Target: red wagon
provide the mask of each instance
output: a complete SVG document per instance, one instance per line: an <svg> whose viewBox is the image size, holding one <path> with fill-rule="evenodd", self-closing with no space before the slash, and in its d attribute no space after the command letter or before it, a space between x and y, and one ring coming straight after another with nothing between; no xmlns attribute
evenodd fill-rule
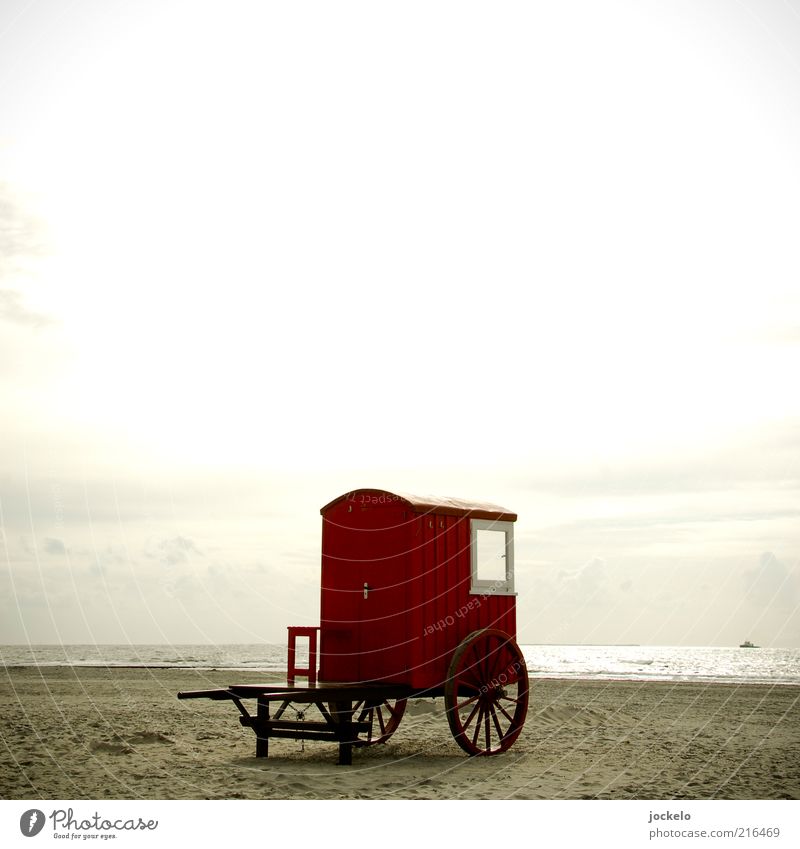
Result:
<svg viewBox="0 0 800 849"><path fill-rule="evenodd" d="M513 530L517 515L499 506L450 498L422 497L365 488L342 495L323 507L320 628L289 628L288 685L236 685L220 690L179 693L179 698L231 699L241 712L240 721L256 731L256 756L268 756L268 738L323 739L339 743L339 763L351 763L351 748L386 742L400 724L409 698L444 696L449 726L458 745L470 755L493 755L507 750L520 735L527 711L529 682L524 658L516 642ZM309 638L309 667L298 669L294 645L298 636ZM294 719L286 719L288 706L314 704L319 711L320 721L308 721L304 706ZM255 715L243 703L247 698L258 701ZM298 676L307 677L307 687L294 684ZM280 704L274 716L269 713L273 703Z"/></svg>

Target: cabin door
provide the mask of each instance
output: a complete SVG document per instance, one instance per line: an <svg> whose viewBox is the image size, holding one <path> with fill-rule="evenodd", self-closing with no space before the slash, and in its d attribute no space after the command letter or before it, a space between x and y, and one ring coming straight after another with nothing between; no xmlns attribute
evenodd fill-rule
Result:
<svg viewBox="0 0 800 849"><path fill-rule="evenodd" d="M352 567L358 583L355 594L357 643L359 649L358 664L358 678L363 681L388 681L401 682L406 680L408 645L408 617L407 606L408 586L405 566L408 561L408 526L404 510L393 506L368 506L362 510L354 543Z"/></svg>

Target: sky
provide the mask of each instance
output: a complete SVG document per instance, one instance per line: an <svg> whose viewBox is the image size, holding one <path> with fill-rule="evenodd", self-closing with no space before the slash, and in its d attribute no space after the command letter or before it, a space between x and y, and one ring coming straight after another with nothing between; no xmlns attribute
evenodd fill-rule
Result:
<svg viewBox="0 0 800 849"><path fill-rule="evenodd" d="M288 626L319 623L320 506L361 486L490 501L514 510L518 637L525 642L800 646L800 155L800 4L795 0L607 0L600 2L208 2L93 0L4 0L0 16L0 643L282 643Z"/></svg>

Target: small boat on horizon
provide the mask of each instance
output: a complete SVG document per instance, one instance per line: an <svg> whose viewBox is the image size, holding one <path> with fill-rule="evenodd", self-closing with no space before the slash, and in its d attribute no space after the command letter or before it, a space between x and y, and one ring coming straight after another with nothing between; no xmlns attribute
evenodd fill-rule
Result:
<svg viewBox="0 0 800 849"><path fill-rule="evenodd" d="M757 646L750 641L746 640L738 647L743 648L758 648L758 646Z"/></svg>

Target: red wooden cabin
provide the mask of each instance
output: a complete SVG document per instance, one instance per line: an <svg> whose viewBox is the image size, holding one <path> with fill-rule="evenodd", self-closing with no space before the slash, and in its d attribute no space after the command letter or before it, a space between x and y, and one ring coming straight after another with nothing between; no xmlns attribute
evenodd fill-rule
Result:
<svg viewBox="0 0 800 849"><path fill-rule="evenodd" d="M484 628L499 629L516 640L513 530L516 514L499 506L451 498L423 497L374 489L360 489L340 496L323 507L320 648L320 682L403 683L417 690L442 687L456 648L471 633Z"/></svg>
<svg viewBox="0 0 800 849"><path fill-rule="evenodd" d="M527 712L529 685L524 657L516 642L513 528L517 515L499 506L450 498L422 497L373 489L361 489L345 494L323 507L319 682L316 669L317 627L290 627L287 686L273 683L232 685L224 689L178 693L180 699L204 698L233 701L240 713L240 722L256 731L256 757L267 757L270 738L336 741L339 745L339 763L350 764L352 748L387 743L400 725L408 698L444 696L449 727L457 744L470 755L494 755L506 751L521 733ZM295 642L299 636L309 638L309 666L301 669L296 666ZM302 706L295 719L287 718L287 711L293 703ZM313 703L320 718L307 720L306 709ZM256 714L246 710L244 699L257 700ZM308 677L308 685L300 688L294 683L297 676ZM269 712L272 703L281 704L274 716Z"/></svg>

